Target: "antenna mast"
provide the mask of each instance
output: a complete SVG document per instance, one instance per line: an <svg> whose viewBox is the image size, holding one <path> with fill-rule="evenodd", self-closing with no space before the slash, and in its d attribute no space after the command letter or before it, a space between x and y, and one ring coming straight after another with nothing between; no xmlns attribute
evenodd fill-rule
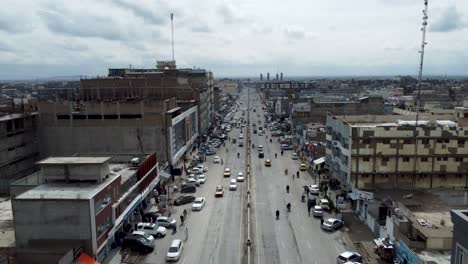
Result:
<svg viewBox="0 0 468 264"><path fill-rule="evenodd" d="M428 43L425 41L426 35L426 30L428 17L427 12L428 14L428 0L424 0L423 19L421 31L422 31L422 38L420 54L420 61L418 77L417 91L416 106L415 108L416 112L416 122L414 127L414 131L413 135L415 140L414 159L413 164L413 188L415 188L415 179L417 171L417 153L418 147L417 132L417 128L419 119L420 107L420 101L421 91L422 77L423 69L424 55L425 47Z"/></svg>
<svg viewBox="0 0 468 264"><path fill-rule="evenodd" d="M174 35L173 20L173 13L171 13L171 26L172 42L172 61L176 60L174 58Z"/></svg>

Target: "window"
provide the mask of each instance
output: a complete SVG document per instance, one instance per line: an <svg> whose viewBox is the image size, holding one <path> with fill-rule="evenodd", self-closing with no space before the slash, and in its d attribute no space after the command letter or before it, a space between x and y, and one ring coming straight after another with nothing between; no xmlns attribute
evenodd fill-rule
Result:
<svg viewBox="0 0 468 264"><path fill-rule="evenodd" d="M463 160L463 158L461 157L456 157L455 160L457 162L462 162Z"/></svg>
<svg viewBox="0 0 468 264"><path fill-rule="evenodd" d="M389 161L389 157L382 157L382 161L384 162L388 162Z"/></svg>
<svg viewBox="0 0 468 264"><path fill-rule="evenodd" d="M429 144L430 140L429 142L429 139L423 139L422 142L422 144Z"/></svg>
<svg viewBox="0 0 468 264"><path fill-rule="evenodd" d="M362 144L370 144L370 139L363 139L362 142Z"/></svg>
<svg viewBox="0 0 468 264"><path fill-rule="evenodd" d="M443 161L447 161L448 159L448 157L443 157Z"/></svg>
<svg viewBox="0 0 468 264"><path fill-rule="evenodd" d="M365 162L369 162L370 160L370 158L368 157L363 157L363 161Z"/></svg>
<svg viewBox="0 0 468 264"><path fill-rule="evenodd" d="M411 144L411 139L404 139L403 143L406 144Z"/></svg>
<svg viewBox="0 0 468 264"><path fill-rule="evenodd" d="M421 157L421 162L428 162L428 158L426 157Z"/></svg>
<svg viewBox="0 0 468 264"><path fill-rule="evenodd" d="M409 162L410 158L408 157L403 157L403 162Z"/></svg>
<svg viewBox="0 0 468 264"><path fill-rule="evenodd" d="M97 214L108 205L111 203L111 197L109 193L106 193L104 197L99 200L95 202L95 214Z"/></svg>
<svg viewBox="0 0 468 264"><path fill-rule="evenodd" d="M96 233L97 231L97 237L100 237L111 225L111 217L109 216L107 216L102 223L100 223L97 227Z"/></svg>
<svg viewBox="0 0 468 264"><path fill-rule="evenodd" d="M468 251L461 245L458 242L456 246L455 257L455 264L465 264L467 263L467 259L466 259L465 255L468 255Z"/></svg>
<svg viewBox="0 0 468 264"><path fill-rule="evenodd" d="M383 144L390 144L390 139L383 139Z"/></svg>
<svg viewBox="0 0 468 264"><path fill-rule="evenodd" d="M465 139L458 139L458 144L460 145L464 145L465 143Z"/></svg>

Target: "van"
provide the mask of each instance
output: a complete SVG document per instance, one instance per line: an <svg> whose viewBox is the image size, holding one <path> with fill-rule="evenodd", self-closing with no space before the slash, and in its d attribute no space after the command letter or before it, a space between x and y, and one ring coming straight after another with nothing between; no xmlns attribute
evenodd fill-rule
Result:
<svg viewBox="0 0 468 264"><path fill-rule="evenodd" d="M168 250L166 257L166 260L169 261L178 261L180 258L183 248L183 244L182 240L178 239L176 239L172 241L171 245Z"/></svg>

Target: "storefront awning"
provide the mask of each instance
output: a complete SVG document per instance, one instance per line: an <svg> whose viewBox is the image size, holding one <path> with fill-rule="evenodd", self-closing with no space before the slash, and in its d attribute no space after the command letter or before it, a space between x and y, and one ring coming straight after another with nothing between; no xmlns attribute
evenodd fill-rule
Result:
<svg viewBox="0 0 468 264"><path fill-rule="evenodd" d="M99 264L101 263L95 260L91 257L85 253L82 253L78 258L76 262L78 264Z"/></svg>
<svg viewBox="0 0 468 264"><path fill-rule="evenodd" d="M163 170L160 170L159 173L161 177L168 179L171 177L171 174L168 173Z"/></svg>
<svg viewBox="0 0 468 264"><path fill-rule="evenodd" d="M321 164L325 162L325 157L322 157L313 161L314 164L317 165Z"/></svg>

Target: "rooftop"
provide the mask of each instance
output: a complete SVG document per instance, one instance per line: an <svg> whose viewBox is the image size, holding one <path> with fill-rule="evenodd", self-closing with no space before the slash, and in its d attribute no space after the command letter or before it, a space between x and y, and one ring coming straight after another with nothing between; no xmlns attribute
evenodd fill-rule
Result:
<svg viewBox="0 0 468 264"><path fill-rule="evenodd" d="M13 217L11 204L11 200L0 198L0 249L10 248L15 246L15 238L13 221Z"/></svg>
<svg viewBox="0 0 468 264"><path fill-rule="evenodd" d="M353 127L379 127L388 126L414 126L416 122L415 120L415 116L401 115L350 115L346 116L332 116L332 118L339 119ZM445 115L434 115L430 116L421 116L419 122L418 120L418 125L423 126L435 125L444 126L457 126L457 122L454 121L454 117L452 117Z"/></svg>
<svg viewBox="0 0 468 264"><path fill-rule="evenodd" d="M57 164L102 164L109 161L112 157L51 157L43 160L39 162L36 163L40 165L46 164L50 165Z"/></svg>
<svg viewBox="0 0 468 264"><path fill-rule="evenodd" d="M16 119L26 117L24 116L37 115L37 112L33 112L31 113L26 114L20 113L8 114L1 116L0 117L0 122L4 122L4 121Z"/></svg>
<svg viewBox="0 0 468 264"><path fill-rule="evenodd" d="M88 182L74 182L70 183L62 182L54 182L42 184L19 195L14 199L47 199L80 200L88 200L93 197L100 191L107 186L113 181L118 179L120 175L118 174L110 174L104 181L100 183Z"/></svg>

